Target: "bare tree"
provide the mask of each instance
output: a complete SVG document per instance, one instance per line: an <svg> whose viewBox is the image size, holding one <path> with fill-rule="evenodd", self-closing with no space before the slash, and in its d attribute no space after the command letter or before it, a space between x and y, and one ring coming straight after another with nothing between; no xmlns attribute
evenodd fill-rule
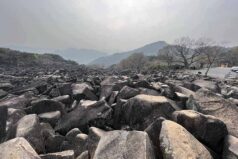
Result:
<svg viewBox="0 0 238 159"><path fill-rule="evenodd" d="M223 48L219 46L210 46L210 48L209 46L205 52L204 51L204 56L205 56L207 64L207 68L205 74L205 76L207 76L209 71L212 66L221 56L220 56L222 52Z"/></svg>
<svg viewBox="0 0 238 159"><path fill-rule="evenodd" d="M163 48L164 49L159 50L158 57L158 59L166 62L168 66L168 67L172 67L171 66L175 59L174 56L174 47L172 46L167 46Z"/></svg>
<svg viewBox="0 0 238 159"><path fill-rule="evenodd" d="M200 59L200 52L193 51L196 45L195 40L192 39L188 37L182 37L182 38L175 40L174 49L175 60L174 62L182 64L185 68L188 68L193 64L199 61Z"/></svg>

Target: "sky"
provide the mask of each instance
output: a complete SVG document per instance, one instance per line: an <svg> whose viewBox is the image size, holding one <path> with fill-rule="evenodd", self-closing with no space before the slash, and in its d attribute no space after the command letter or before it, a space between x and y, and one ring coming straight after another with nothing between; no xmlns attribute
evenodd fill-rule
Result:
<svg viewBox="0 0 238 159"><path fill-rule="evenodd" d="M22 46L36 48L52 48L56 49L71 48L80 48L95 49L101 51L111 52L124 51L140 47L146 44L162 40L172 44L176 38L187 36L194 38L204 37L213 39L220 42L226 42L233 45L238 45L238 0L0 0L0 46Z"/></svg>

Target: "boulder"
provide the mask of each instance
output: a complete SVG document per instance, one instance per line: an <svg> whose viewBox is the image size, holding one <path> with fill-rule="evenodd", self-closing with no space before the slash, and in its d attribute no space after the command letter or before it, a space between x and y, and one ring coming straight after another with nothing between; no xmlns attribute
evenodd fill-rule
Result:
<svg viewBox="0 0 238 159"><path fill-rule="evenodd" d="M159 136L160 142L160 147L164 159L187 159L185 158L194 159L199 159L197 158L206 159L211 159L213 158L207 149L191 134L184 128L176 123L168 120L166 120L162 122L162 124L161 131Z"/></svg>
<svg viewBox="0 0 238 159"><path fill-rule="evenodd" d="M95 127L91 127L89 130L88 137L88 151L91 158L93 158L97 147L100 140L102 136L104 136L106 132L100 129Z"/></svg>
<svg viewBox="0 0 238 159"><path fill-rule="evenodd" d="M8 108L23 109L25 108L30 104L31 100L30 96L26 95L22 95L20 96L14 97L2 100L1 102L0 100L0 106L7 106Z"/></svg>
<svg viewBox="0 0 238 159"><path fill-rule="evenodd" d="M3 159L40 159L40 157L38 155L28 142L24 138L20 137L19 137L8 141L1 144L0 145L0 158Z"/></svg>
<svg viewBox="0 0 238 159"><path fill-rule="evenodd" d="M139 87L144 88L153 89L153 87L148 81L144 80L139 80L141 81L133 82L132 86L136 88L141 88Z"/></svg>
<svg viewBox="0 0 238 159"><path fill-rule="evenodd" d="M47 153L57 152L62 150L62 145L65 140L65 137L61 135L55 134L48 134L48 137L46 137L45 142L45 148Z"/></svg>
<svg viewBox="0 0 238 159"><path fill-rule="evenodd" d="M109 98L113 91L120 91L124 86L128 84L128 82L124 80L120 80L116 77L112 76L110 76L106 78L100 83L101 88L100 97L101 100L103 98L107 99Z"/></svg>
<svg viewBox="0 0 238 159"><path fill-rule="evenodd" d="M87 143L88 135L80 133L81 134L77 134L73 139L68 140L63 144L62 145L62 150L74 150L75 156L78 156L83 152L87 150Z"/></svg>
<svg viewBox="0 0 238 159"><path fill-rule="evenodd" d="M160 148L159 149L160 145L159 136L161 130L162 124L162 122L166 119L162 118L157 118L152 124L147 127L144 131L147 132L147 133L153 144L155 155L156 153L156 158L162 158L162 154Z"/></svg>
<svg viewBox="0 0 238 159"><path fill-rule="evenodd" d="M173 116L174 121L181 125L189 131L194 136L200 141L219 154L221 154L223 146L223 141L226 135L228 134L226 126L222 121L213 116L208 115L204 115L198 112L191 110L183 110L179 111L174 111Z"/></svg>
<svg viewBox="0 0 238 159"><path fill-rule="evenodd" d="M53 98L52 99L52 100L63 103L63 104L67 104L66 105L71 103L71 99L69 95L62 95L64 96L60 96Z"/></svg>
<svg viewBox="0 0 238 159"><path fill-rule="evenodd" d="M43 153L45 152L45 148L44 141L41 131L41 126L39 120L39 119L36 114L30 114L32 115L27 115L20 119L17 123L12 130L8 130L10 131L10 136L13 137L24 137L32 146L38 153Z"/></svg>
<svg viewBox="0 0 238 159"><path fill-rule="evenodd" d="M60 118L61 116L61 112L59 111L51 111L53 112L48 112L40 114L38 114L38 116L41 122L44 122L49 123L54 127Z"/></svg>
<svg viewBox="0 0 238 159"><path fill-rule="evenodd" d="M57 85L57 86L59 90L61 95L72 95L72 90L71 83L61 83Z"/></svg>
<svg viewBox="0 0 238 159"><path fill-rule="evenodd" d="M1 81L0 85L0 89L5 90L3 91L8 91L13 89L15 87L10 83L2 83Z"/></svg>
<svg viewBox="0 0 238 159"><path fill-rule="evenodd" d="M66 137L66 140L71 141L73 141L77 135L83 133L77 128L75 128L71 130L67 133L65 137Z"/></svg>
<svg viewBox="0 0 238 159"><path fill-rule="evenodd" d="M50 136L56 135L55 134L55 132L51 125L48 123L44 123L42 122L40 123L41 127L41 132L43 136L44 139L46 139Z"/></svg>
<svg viewBox="0 0 238 159"><path fill-rule="evenodd" d="M214 92L219 93L221 91L220 88L216 82L212 81L205 80L201 79L193 81L193 83L197 88L199 87L201 88L210 90Z"/></svg>
<svg viewBox="0 0 238 159"><path fill-rule="evenodd" d="M22 117L26 115L25 111L21 109L18 109L8 108L8 112L7 125L7 130L8 130L19 121Z"/></svg>
<svg viewBox="0 0 238 159"><path fill-rule="evenodd" d="M216 117L223 121L226 124L229 134L238 137L238 128L237 130L238 124L238 115L237 117L238 112L238 108L235 104L230 101L225 99L218 95L206 89L201 89L196 92L196 93L194 97L190 97L188 101L187 106L188 109L192 109L207 115L211 115Z"/></svg>
<svg viewBox="0 0 238 159"><path fill-rule="evenodd" d="M6 134L6 126L8 114L8 108L5 106L0 106L0 143L2 142Z"/></svg>
<svg viewBox="0 0 238 159"><path fill-rule="evenodd" d="M89 159L89 155L88 151L84 151L84 152L80 154L81 155L76 158L77 159Z"/></svg>
<svg viewBox="0 0 238 159"><path fill-rule="evenodd" d="M116 103L116 101L119 91L113 91L108 101L108 104L111 106L115 101Z"/></svg>
<svg viewBox="0 0 238 159"><path fill-rule="evenodd" d="M0 99L6 96L7 96L8 93L5 91L1 89L0 90Z"/></svg>
<svg viewBox="0 0 238 159"><path fill-rule="evenodd" d="M68 150L66 151L59 152L53 153L51 153L40 155L41 159L74 159L74 151L72 150Z"/></svg>
<svg viewBox="0 0 238 159"><path fill-rule="evenodd" d="M152 145L147 133L143 132L135 131L127 131L117 130L115 131L111 131L107 132L101 137L95 152L94 156L90 155L91 159L117 159L121 158L140 159L155 159L155 155L154 154Z"/></svg>
<svg viewBox="0 0 238 159"><path fill-rule="evenodd" d="M64 105L61 103L53 100L45 99L41 99L39 100L38 100L31 102L32 107L31 109L31 113L40 114L49 112L60 111L63 115L64 111Z"/></svg>
<svg viewBox="0 0 238 159"><path fill-rule="evenodd" d="M55 128L55 130L63 134L65 134L70 130L73 128L78 128L83 132L87 132L90 125L94 125L97 126L102 127L106 126L107 121L111 120L112 110L107 104L105 100L101 100L99 101L85 101L85 105L84 103L77 107L76 109L65 115L60 119Z"/></svg>
<svg viewBox="0 0 238 159"><path fill-rule="evenodd" d="M93 100L98 100L98 98L93 92L93 88L89 85L86 83L81 83L79 84L72 84L72 93L74 98L78 100L84 99Z"/></svg>
<svg viewBox="0 0 238 159"><path fill-rule="evenodd" d="M174 102L170 100L165 97L161 96L142 95L138 95L128 100L123 106L121 122L124 124L128 125L134 129L137 130L143 130L156 120L156 118L162 117L170 119L172 117L172 113L176 110L179 110Z"/></svg>
<svg viewBox="0 0 238 159"><path fill-rule="evenodd" d="M128 99L133 97L139 94L140 92L138 89L132 88L128 86L124 86L120 91L117 98L120 99Z"/></svg>
<svg viewBox="0 0 238 159"><path fill-rule="evenodd" d="M233 136L229 135L225 138L225 142L223 152L223 159L237 159L238 157L238 138L237 138Z"/></svg>
<svg viewBox="0 0 238 159"><path fill-rule="evenodd" d="M158 96L161 94L155 90L146 88L139 88L140 92L139 94L144 94L149 95Z"/></svg>

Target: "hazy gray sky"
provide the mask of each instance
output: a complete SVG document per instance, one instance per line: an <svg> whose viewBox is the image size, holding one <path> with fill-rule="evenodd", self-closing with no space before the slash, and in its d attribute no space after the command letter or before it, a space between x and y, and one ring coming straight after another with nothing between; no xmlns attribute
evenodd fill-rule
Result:
<svg viewBox="0 0 238 159"><path fill-rule="evenodd" d="M119 51L131 49L152 42L160 40L164 40L171 43L177 38L183 36L188 36L196 38L206 36L214 39L218 41L227 41L238 45L238 0L0 0L0 45L14 45L45 48L67 48L71 47L80 48L89 48L107 51Z"/></svg>

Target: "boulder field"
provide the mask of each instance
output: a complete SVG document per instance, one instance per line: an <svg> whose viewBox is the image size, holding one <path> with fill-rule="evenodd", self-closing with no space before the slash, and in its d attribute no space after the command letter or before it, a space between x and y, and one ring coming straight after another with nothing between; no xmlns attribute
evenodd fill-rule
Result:
<svg viewBox="0 0 238 159"><path fill-rule="evenodd" d="M175 72L166 73L160 72L142 75L142 74L131 73L126 76L118 73L82 70L65 70L47 70L22 72L6 71L0 77L0 159L224 159L238 159L238 109L237 105L238 97L238 83L235 79L227 81Z"/></svg>

